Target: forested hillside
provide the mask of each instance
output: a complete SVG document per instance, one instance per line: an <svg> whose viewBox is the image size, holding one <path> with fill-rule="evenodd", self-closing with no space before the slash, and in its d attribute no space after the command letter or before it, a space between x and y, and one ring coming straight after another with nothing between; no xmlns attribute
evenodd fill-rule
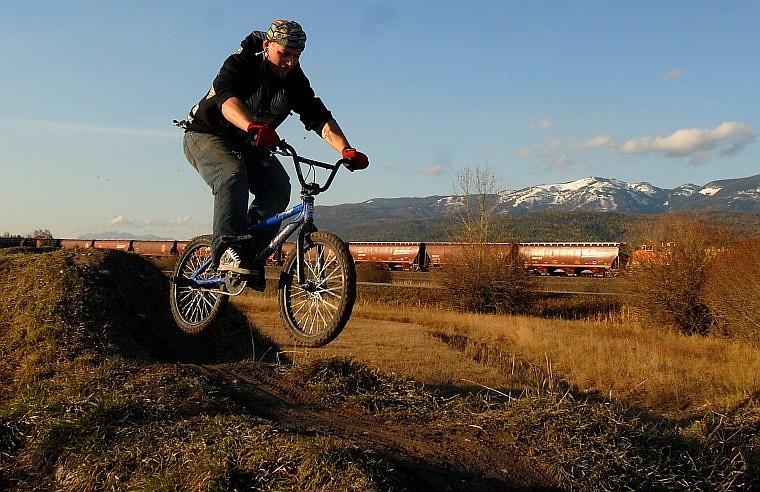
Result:
<svg viewBox="0 0 760 492"><path fill-rule="evenodd" d="M508 242L526 242L601 241L626 242L634 244L647 239L647 234L662 215L635 215L612 212L540 212L531 214L502 216L499 220L503 231L496 240ZM452 228L457 224L453 218L435 219L403 219L381 218L351 222L344 220L332 220L323 218L319 220L320 228L334 232L348 241L453 241ZM754 213L720 212L695 212L690 215L712 225L724 226L735 231L737 236L760 236L760 214Z"/></svg>

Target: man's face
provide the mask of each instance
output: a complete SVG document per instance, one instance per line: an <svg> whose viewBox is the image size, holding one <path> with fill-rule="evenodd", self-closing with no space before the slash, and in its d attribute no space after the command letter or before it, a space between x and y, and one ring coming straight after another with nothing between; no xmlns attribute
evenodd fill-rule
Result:
<svg viewBox="0 0 760 492"><path fill-rule="evenodd" d="M284 78L292 68L298 64L301 52L296 50L290 49L271 41L265 40L263 44L267 59L269 68L277 75Z"/></svg>

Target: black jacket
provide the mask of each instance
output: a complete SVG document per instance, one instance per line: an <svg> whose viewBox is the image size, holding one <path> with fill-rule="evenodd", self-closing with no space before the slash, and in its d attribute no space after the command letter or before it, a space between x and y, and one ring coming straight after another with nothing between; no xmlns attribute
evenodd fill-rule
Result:
<svg viewBox="0 0 760 492"><path fill-rule="evenodd" d="M187 130L233 137L242 136L242 132L226 120L221 113L221 105L231 97L236 97L243 101L256 122L274 128L280 125L292 111L298 113L302 122L307 130L313 130L319 134L325 123L332 119L331 113L315 94L299 64L292 68L284 78L278 77L266 68L262 45L262 32L253 32L243 40L240 47L225 60L205 97L191 109L187 121Z"/></svg>

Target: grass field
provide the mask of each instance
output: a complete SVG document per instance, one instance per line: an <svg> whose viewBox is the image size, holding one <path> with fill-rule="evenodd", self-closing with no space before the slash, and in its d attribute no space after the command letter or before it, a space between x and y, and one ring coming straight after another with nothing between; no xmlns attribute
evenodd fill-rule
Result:
<svg viewBox="0 0 760 492"><path fill-rule="evenodd" d="M173 329L167 307L165 275L143 259L118 251L15 252L0 254L0 488L11 490L336 490L439 490L499 490L529 486L569 490L748 490L760 486L760 353L755 346L729 340L678 334L631 320L619 303L598 305L579 297L583 313L573 319L465 314L448 310L435 289L361 287L352 318L343 333L324 349L307 350L293 346L282 328L271 287L266 294L247 293L235 299L217 327L193 338ZM568 314L573 298L564 297L561 309L547 306L553 315ZM596 308L615 315L593 314Z"/></svg>

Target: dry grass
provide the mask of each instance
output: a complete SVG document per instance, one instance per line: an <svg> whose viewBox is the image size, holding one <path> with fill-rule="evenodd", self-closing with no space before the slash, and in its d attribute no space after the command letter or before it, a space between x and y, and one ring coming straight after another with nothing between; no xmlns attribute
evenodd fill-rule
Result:
<svg viewBox="0 0 760 492"><path fill-rule="evenodd" d="M432 327L448 335L459 334L470 340L471 351L477 346L485 346L545 370L547 374L557 379L562 378L571 386L585 392L599 392L610 398L668 415L686 415L707 410L722 411L760 392L760 350L744 343L719 339L683 335L658 329L647 329L635 323L600 323L447 313L436 318L432 311L425 311L417 317L410 315L411 309L405 314L415 322Z"/></svg>
<svg viewBox="0 0 760 492"><path fill-rule="evenodd" d="M442 397L449 390L460 397L426 406L427 418L469 414L469 419L509 429L551 472L552 476L574 490L742 490L760 481L760 414L758 382L760 351L741 343L645 328L635 323L600 323L461 313L409 306L399 309L364 301L355 306L354 315L344 333L326 348L311 353L302 352L298 362L328 360L311 367L332 368L332 372L317 379L318 385L327 380L342 395L351 394L346 388L369 367L372 382L376 372L413 379ZM272 298L248 297L243 309L253 321L268 316L269 330L280 330ZM380 392L360 392L354 398L369 399L370 405L385 392L399 393L397 383ZM353 362L330 362L332 357Z"/></svg>
<svg viewBox="0 0 760 492"><path fill-rule="evenodd" d="M527 317L475 314L409 306L397 310L366 300L357 304L345 336L341 336L326 350L337 355L351 355L380 366L381 370L408 375L429 384L441 385L472 378L472 365L456 364L441 354L441 340L463 352L481 365L495 369L499 376L481 374L483 384L535 388L551 384L570 387L583 393L594 393L606 398L653 411L666 416L684 417L710 411L724 411L760 393L760 350L742 342L698 336L686 336L677 332L645 327L636 322L614 323L554 320ZM367 339L361 337L360 319L414 324L421 328L416 331L407 326L401 333L390 328L386 338L367 331ZM240 308L247 312L267 312L276 317L276 299L258 296L245 296ZM406 355L401 362L391 350L382 350L382 346L403 349ZM266 336L277 337L277 333L268 332Z"/></svg>
<svg viewBox="0 0 760 492"><path fill-rule="evenodd" d="M741 343L669 333L627 323L572 322L512 316L477 315L403 305L403 309L362 300L344 333L323 350L292 350L280 324L275 297L252 294L236 299L223 323L225 336L214 333L191 344L187 337L159 332L164 320L144 310L163 288L164 280L140 261L115 253L60 253L38 258L0 261L4 296L0 298L0 377L5 385L0 397L0 488L20 490L152 489L157 490L402 490L406 479L393 464L341 440L280 432L276 425L241 408L199 372L182 366L155 362L182 359L187 353L213 355L219 360L263 359L261 339L296 361L294 377L320 390L333 405L360 405L368 411L439 422L466 421L474 425L503 427L549 468L552 476L572 490L743 490L760 484L759 351ZM114 290L114 286L128 286L138 272L155 281L155 290L136 289ZM147 340L177 352L170 354L145 344ZM250 325L261 332L252 337Z"/></svg>

